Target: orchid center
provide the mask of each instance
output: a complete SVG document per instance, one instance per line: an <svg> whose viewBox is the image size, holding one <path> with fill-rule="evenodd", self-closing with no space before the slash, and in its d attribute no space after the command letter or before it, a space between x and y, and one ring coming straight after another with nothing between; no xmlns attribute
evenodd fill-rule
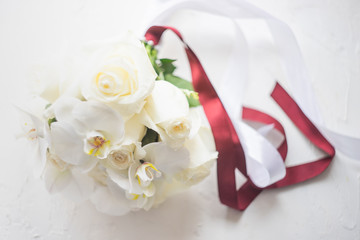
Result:
<svg viewBox="0 0 360 240"><path fill-rule="evenodd" d="M106 153L107 148L108 149L110 142L110 140L108 140L100 133L96 131L92 132L90 132L85 140L85 144L84 148L85 152L89 155L95 156L100 158L104 158Z"/></svg>
<svg viewBox="0 0 360 240"><path fill-rule="evenodd" d="M27 135L30 140L34 140L37 139L38 135L37 137L37 132L35 128L31 128L27 133Z"/></svg>
<svg viewBox="0 0 360 240"><path fill-rule="evenodd" d="M37 130L34 126L33 124L28 124L26 121L24 124L24 130L26 137L30 140L34 140L38 138L38 134Z"/></svg>
<svg viewBox="0 0 360 240"><path fill-rule="evenodd" d="M150 184L154 179L155 178L157 178L161 176L161 172L152 164L147 162L144 162L137 168L136 173L135 175L139 183L139 185L144 186L146 186Z"/></svg>

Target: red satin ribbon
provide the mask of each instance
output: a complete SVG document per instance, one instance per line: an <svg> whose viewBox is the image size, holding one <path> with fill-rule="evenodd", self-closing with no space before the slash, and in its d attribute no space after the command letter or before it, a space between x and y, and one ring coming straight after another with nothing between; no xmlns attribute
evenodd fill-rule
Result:
<svg viewBox="0 0 360 240"><path fill-rule="evenodd" d="M217 161L218 187L220 201L224 204L235 209L242 210L246 209L249 205L263 189L256 187L247 175L245 157L241 144L231 121L216 92L208 78L199 60L191 49L184 41L181 35L176 29L166 26L153 26L146 31L145 38L149 41L153 41L155 46L158 44L164 31L169 30L173 31L183 43L190 65L194 88L199 94L199 99L204 109L206 115L211 126L219 156ZM335 154L335 151L331 144L324 138L318 130L304 114L295 102L279 84L277 83L271 95L272 97L300 130L313 144L329 155L314 162L286 168L286 177L266 188L275 188L282 187L301 182L314 177L318 175L324 171L330 163ZM287 145L285 131L281 124L275 119L269 115L250 108L243 108L243 119L257 121L266 124L274 124L275 129L284 134L285 140L278 149L279 153L285 161L287 153ZM236 167L248 179L237 191L235 180L235 171Z"/></svg>

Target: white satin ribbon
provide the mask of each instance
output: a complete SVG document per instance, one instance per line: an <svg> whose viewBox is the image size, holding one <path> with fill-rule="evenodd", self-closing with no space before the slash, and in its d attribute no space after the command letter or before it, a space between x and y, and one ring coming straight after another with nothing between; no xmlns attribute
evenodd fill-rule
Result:
<svg viewBox="0 0 360 240"><path fill-rule="evenodd" d="M207 0L187 0L167 3L148 23L147 28L153 25L166 25L167 20L177 11L183 9L191 9L214 14L230 18L234 24L236 43L234 45L233 54L230 59L223 83L221 88L216 90L226 110L234 125L235 129L244 148L246 158L247 172L252 181L259 187L266 187L280 180L285 176L286 170L282 159L276 148L262 135L262 131L257 131L238 119L241 114L243 102L243 92L249 79L248 74L248 46L242 30L235 20L242 19L257 19L266 21L273 38L278 48L281 59L285 70L292 94L302 110L322 131L330 140L336 149L355 159L360 159L360 140L339 134L327 129L324 125L318 110L312 90L307 72L301 55L299 47L293 34L289 27L284 23L245 1Z"/></svg>

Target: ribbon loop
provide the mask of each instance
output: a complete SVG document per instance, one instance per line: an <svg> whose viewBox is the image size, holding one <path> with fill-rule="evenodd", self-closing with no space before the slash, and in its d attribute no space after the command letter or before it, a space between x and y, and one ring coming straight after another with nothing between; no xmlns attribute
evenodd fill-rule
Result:
<svg viewBox="0 0 360 240"><path fill-rule="evenodd" d="M217 163L218 183L219 196L222 203L233 208L240 210L246 209L251 202L258 196L263 189L255 186L248 173L247 164L243 148L238 137L240 135L233 123L238 123L230 118L205 72L199 60L195 54L183 39L180 33L175 29L171 27L159 26L154 26L149 28L145 35L147 40L152 40L154 44L158 44L164 31L169 30L173 31L183 43L190 65L194 88L199 94L199 98L212 129L216 145L219 155ZM277 83L271 95L272 97L284 111L293 122L307 138L319 148L329 155L314 162L286 168L286 176L277 173L279 176L276 182L265 188L275 188L282 187L301 182L312 178L323 172L329 165L335 154L335 150L331 144L327 141L313 123L309 120L296 103L284 89ZM255 121L265 124L273 124L274 128L284 135L284 142L276 149L284 162L287 154L287 145L285 131L281 124L274 118L269 115L253 109L247 108L243 108L243 119ZM246 183L241 186L239 190L236 189L235 176L235 171L236 167L247 179Z"/></svg>

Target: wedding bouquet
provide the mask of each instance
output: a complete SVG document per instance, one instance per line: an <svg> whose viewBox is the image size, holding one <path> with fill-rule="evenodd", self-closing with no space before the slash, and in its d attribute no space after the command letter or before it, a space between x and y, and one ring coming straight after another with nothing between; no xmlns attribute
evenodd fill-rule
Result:
<svg viewBox="0 0 360 240"><path fill-rule="evenodd" d="M64 64L43 68L37 72L32 91L35 100L28 109L20 108L24 116L23 131L35 152L33 164L37 175L44 180L47 190L51 193L60 192L77 201L90 199L99 211L113 215L122 215L132 210L143 209L147 210L163 202L166 198L203 180L209 173L212 165L217 156L212 134L202 115L202 109L198 101L197 93L193 89L191 83L174 75L174 60L166 59L158 59L157 50L148 42L142 42L129 33L124 37L104 42L93 43L86 46L81 53L74 56Z"/></svg>

